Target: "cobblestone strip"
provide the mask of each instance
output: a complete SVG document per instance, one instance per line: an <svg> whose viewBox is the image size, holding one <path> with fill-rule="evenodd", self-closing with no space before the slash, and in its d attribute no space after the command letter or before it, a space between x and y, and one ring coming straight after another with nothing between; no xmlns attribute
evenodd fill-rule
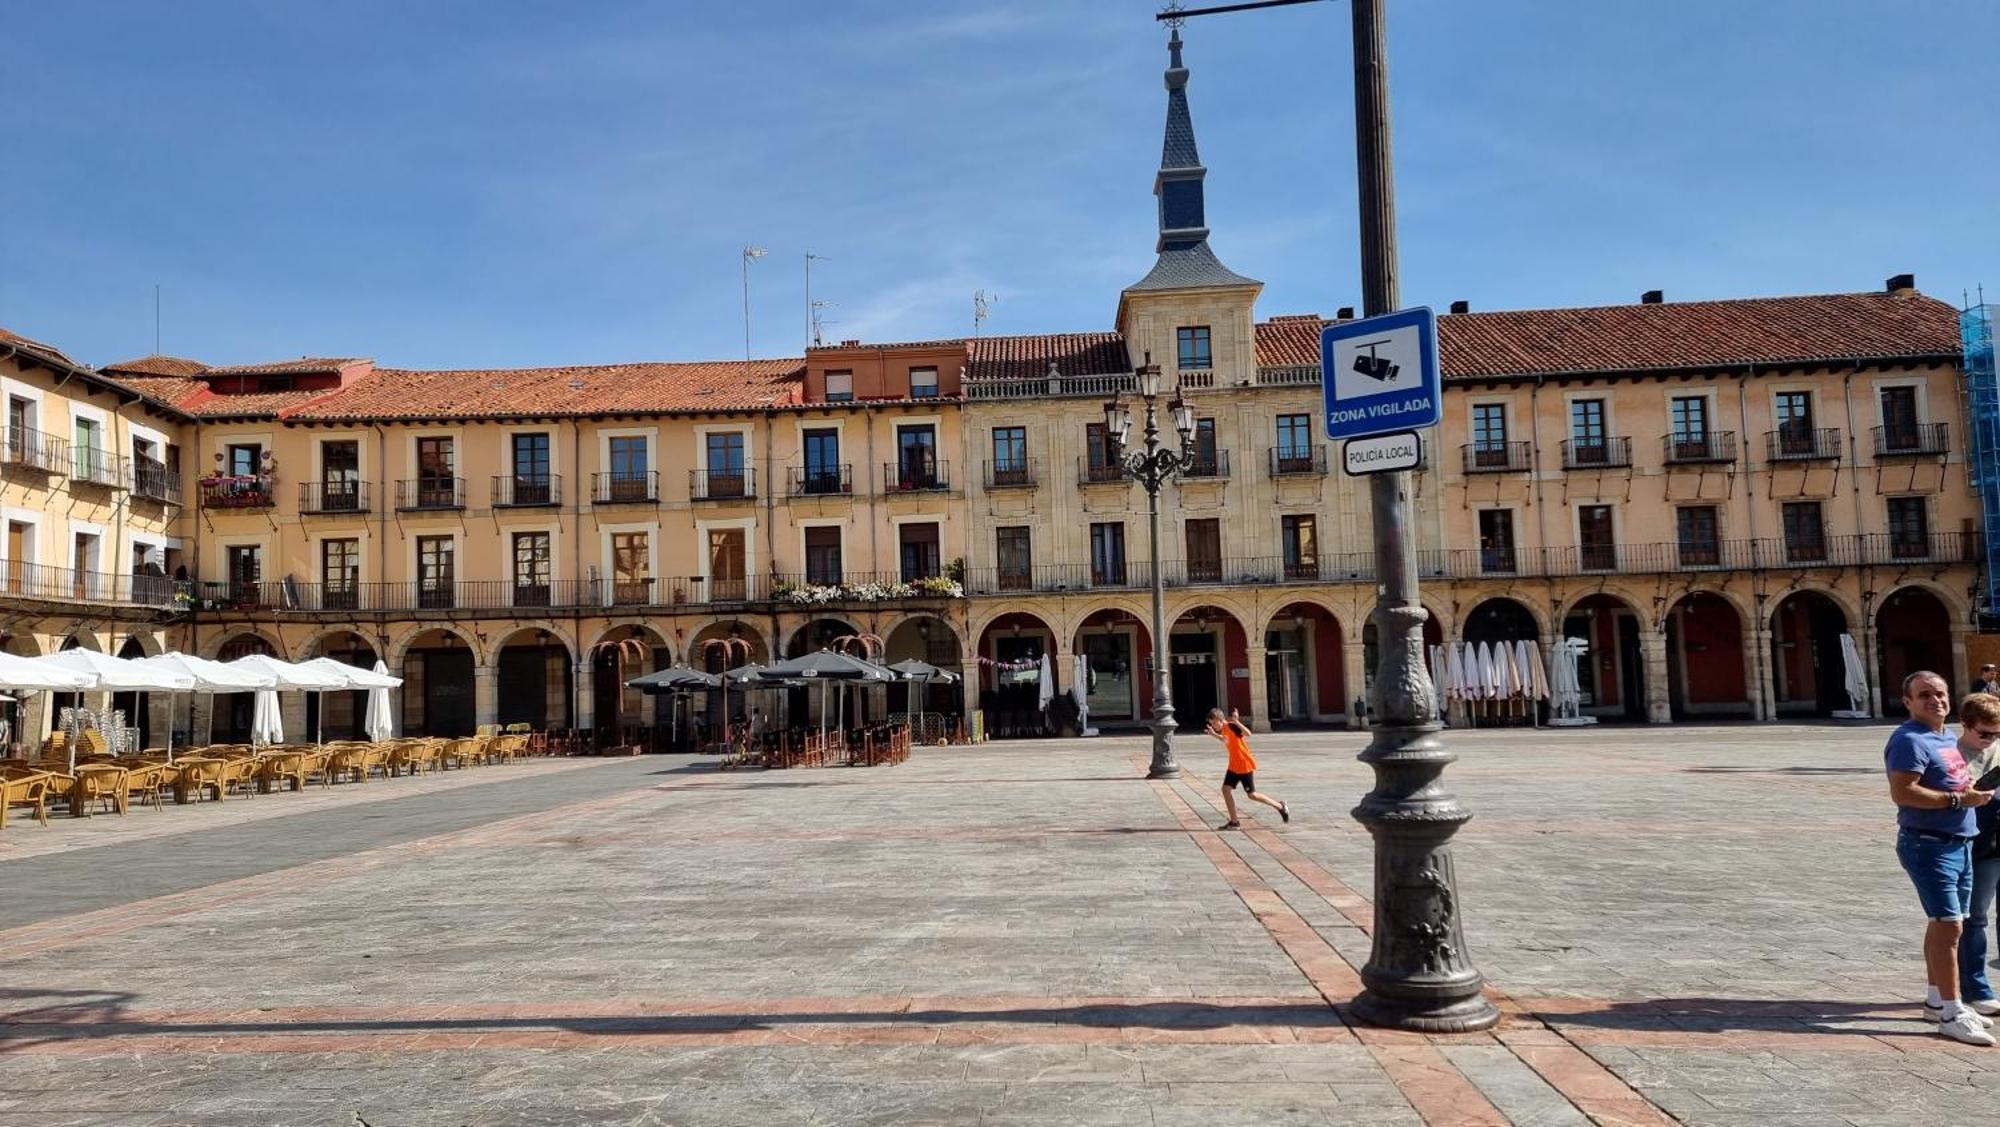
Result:
<svg viewBox="0 0 2000 1127"><path fill-rule="evenodd" d="M1599 1124L1655 1126L1677 1122L1533 1012L1526 1011L1490 982L1486 991L1512 1019L1535 1022L1537 1029L1499 1031L1496 1039L1580 1111ZM1373 928L1373 905L1366 897L1266 827L1247 825L1242 835L1365 934ZM1433 1071L1444 1068L1470 1088L1471 1084L1444 1055L1432 1049L1435 1061L1400 1061L1410 1081L1429 1097L1440 1091L1442 1082ZM1200 776L1184 771L1183 780L1213 811L1217 806L1200 785ZM1377 1041L1383 1032L1362 1028L1356 1034L1381 1059ZM1412 1097L1412 1102L1429 1119L1431 1113ZM1397 1067L1385 1060L1383 1065L1395 1076ZM1232 857L1247 870L1249 866L1232 852ZM1356 973L1354 993L1361 988ZM1396 1076L1400 1088L1405 1076Z"/></svg>
<svg viewBox="0 0 2000 1127"><path fill-rule="evenodd" d="M1149 787L1273 938L1332 1007L1347 1020L1341 1006L1361 991L1357 972L1285 899L1258 876L1246 861L1212 831L1178 791L1165 781L1152 781ZM1504 1114L1442 1054L1429 1038L1385 1036L1374 1030L1357 1029L1353 1032L1419 1115L1437 1127L1503 1127L1509 1122Z"/></svg>

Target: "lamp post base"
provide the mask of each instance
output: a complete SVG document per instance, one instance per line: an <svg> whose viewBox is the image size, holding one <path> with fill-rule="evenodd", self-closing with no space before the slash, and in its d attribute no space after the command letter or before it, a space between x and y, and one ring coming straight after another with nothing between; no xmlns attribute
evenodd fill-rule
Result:
<svg viewBox="0 0 2000 1127"><path fill-rule="evenodd" d="M1440 1005L1423 997L1390 996L1368 988L1349 1003L1349 1009L1355 1017L1371 1026L1425 1033L1459 1033L1483 1031L1497 1024L1501 1015L1496 1006L1483 995L1453 1000Z"/></svg>
<svg viewBox="0 0 2000 1127"><path fill-rule="evenodd" d="M1172 737L1175 727L1171 706L1164 704L1156 709L1152 724L1152 756L1147 779L1173 779L1181 776L1181 770L1174 756L1172 748Z"/></svg>

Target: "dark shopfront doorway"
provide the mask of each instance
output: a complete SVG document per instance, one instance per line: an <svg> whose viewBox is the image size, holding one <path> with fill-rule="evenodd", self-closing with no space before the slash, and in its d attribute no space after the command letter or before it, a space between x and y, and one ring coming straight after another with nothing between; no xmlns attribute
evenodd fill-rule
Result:
<svg viewBox="0 0 2000 1127"><path fill-rule="evenodd" d="M1170 634L1171 682L1177 725L1180 731L1193 731L1204 728L1209 711L1218 705L1216 636L1207 632Z"/></svg>

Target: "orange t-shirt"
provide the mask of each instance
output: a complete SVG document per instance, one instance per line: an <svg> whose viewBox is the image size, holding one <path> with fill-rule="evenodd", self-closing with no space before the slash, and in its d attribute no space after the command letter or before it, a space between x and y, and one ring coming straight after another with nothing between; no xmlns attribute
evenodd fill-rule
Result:
<svg viewBox="0 0 2000 1127"><path fill-rule="evenodd" d="M1246 774L1254 772L1256 764L1246 740L1234 726L1226 723L1221 734L1228 753L1227 771L1239 774Z"/></svg>

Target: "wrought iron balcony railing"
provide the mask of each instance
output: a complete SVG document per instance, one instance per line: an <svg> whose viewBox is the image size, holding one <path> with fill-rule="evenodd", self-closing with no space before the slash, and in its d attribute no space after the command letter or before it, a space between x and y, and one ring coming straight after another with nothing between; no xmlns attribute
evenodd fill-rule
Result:
<svg viewBox="0 0 2000 1127"><path fill-rule="evenodd" d="M165 463L150 458L136 457L133 462L133 493L143 498L177 505L182 503L181 482L180 473L168 468Z"/></svg>
<svg viewBox="0 0 2000 1127"><path fill-rule="evenodd" d="M63 437L45 433L29 427L10 427L6 429L4 446L0 446L0 455L6 465L48 472L65 472L69 464L69 444Z"/></svg>
<svg viewBox="0 0 2000 1127"><path fill-rule="evenodd" d="M1012 460L1001 462L985 461L983 478L985 488L989 490L1006 489L1031 489L1038 486L1040 475L1040 459L1029 458L1024 460Z"/></svg>
<svg viewBox="0 0 2000 1127"><path fill-rule="evenodd" d="M560 475L546 474L515 475L497 475L492 478L492 503L495 508L555 506L562 504L562 483Z"/></svg>
<svg viewBox="0 0 2000 1127"><path fill-rule="evenodd" d="M1720 463L1734 463L1737 459L1736 432L1724 431L1673 432L1663 438L1664 464L1677 465Z"/></svg>
<svg viewBox="0 0 2000 1127"><path fill-rule="evenodd" d="M1282 476L1309 475L1323 476L1328 472L1327 467L1326 449L1324 445L1312 445L1304 447L1273 447L1268 450L1269 474L1274 477Z"/></svg>
<svg viewBox="0 0 2000 1127"><path fill-rule="evenodd" d="M1614 436L1594 439L1568 439L1561 443L1564 470L1612 468L1626 468L1632 466L1631 441L1629 437Z"/></svg>
<svg viewBox="0 0 2000 1127"><path fill-rule="evenodd" d="M852 464L843 463L835 465L804 465L791 467L791 496L838 496L851 495L853 491Z"/></svg>
<svg viewBox="0 0 2000 1127"><path fill-rule="evenodd" d="M200 507L206 510L252 509L272 507L275 503L274 483L267 477L255 475L219 475L199 481Z"/></svg>
<svg viewBox="0 0 2000 1127"><path fill-rule="evenodd" d="M905 460L883 464L884 491L890 494L929 491L943 491L949 489L949 462L942 460Z"/></svg>
<svg viewBox="0 0 2000 1127"><path fill-rule="evenodd" d="M1840 458L1840 431L1836 428L1821 428L1817 429L1783 427L1766 433L1768 458L1772 461L1807 461L1836 460Z"/></svg>
<svg viewBox="0 0 2000 1127"><path fill-rule="evenodd" d="M1466 443L1462 448L1464 473L1485 473L1526 472L1532 467L1532 447L1530 442L1508 442L1478 443Z"/></svg>
<svg viewBox="0 0 2000 1127"><path fill-rule="evenodd" d="M69 476L72 486L79 484L111 489L127 489L126 459L98 448L72 446Z"/></svg>
<svg viewBox="0 0 2000 1127"><path fill-rule="evenodd" d="M443 511L460 510L465 507L465 479L456 477L422 477L396 481L396 508L401 511Z"/></svg>
<svg viewBox="0 0 2000 1127"><path fill-rule="evenodd" d="M1875 458L1880 459L1907 457L1942 457L1949 452L1948 423L1932 423L1873 428Z"/></svg>
<svg viewBox="0 0 2000 1127"><path fill-rule="evenodd" d="M592 475L592 503L597 506L620 504L655 504L659 501L658 471L627 472L596 473Z"/></svg>
<svg viewBox="0 0 2000 1127"><path fill-rule="evenodd" d="M750 500L756 498L755 469L746 467L717 470L689 470L690 501L703 502L728 502Z"/></svg>
<svg viewBox="0 0 2000 1127"><path fill-rule="evenodd" d="M334 515L363 514L371 511L371 498L372 482L336 478L319 482L308 482L299 484L299 511L306 515Z"/></svg>
<svg viewBox="0 0 2000 1127"><path fill-rule="evenodd" d="M1192 462L1182 470L1180 476L1185 479L1208 479L1217 480L1230 478L1229 450L1217 449L1212 451L1198 452Z"/></svg>

